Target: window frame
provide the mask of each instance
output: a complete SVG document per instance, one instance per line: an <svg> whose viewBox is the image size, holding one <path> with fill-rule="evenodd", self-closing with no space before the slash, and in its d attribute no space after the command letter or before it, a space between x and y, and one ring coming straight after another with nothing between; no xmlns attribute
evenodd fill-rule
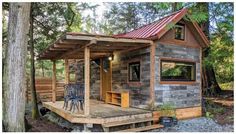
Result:
<svg viewBox="0 0 236 134"><path fill-rule="evenodd" d="M186 28L185 24L180 23L176 23L176 25L174 28L174 39L177 40L181 41L185 41L186 37ZM176 26L181 26L183 27L183 39L180 39L176 38L176 28L175 30Z"/></svg>
<svg viewBox="0 0 236 134"><path fill-rule="evenodd" d="M189 83L192 84L190 83L195 83L196 81L197 73L196 64L197 66L196 62L188 60L171 59L160 59L160 72L159 70L160 74L160 82L164 84L167 83L177 84L180 83L180 84L183 83L187 83L185 84ZM194 66L194 79L192 80L182 80L174 79L175 80L168 79L170 80L166 79L163 79L162 76L162 64L163 60L165 62L169 62L182 63L193 64Z"/></svg>
<svg viewBox="0 0 236 134"><path fill-rule="evenodd" d="M141 61L132 61L134 62L129 62L128 65L128 82L140 82L141 80ZM130 65L135 64L139 63L137 64L139 64L139 79L137 80L130 80Z"/></svg>

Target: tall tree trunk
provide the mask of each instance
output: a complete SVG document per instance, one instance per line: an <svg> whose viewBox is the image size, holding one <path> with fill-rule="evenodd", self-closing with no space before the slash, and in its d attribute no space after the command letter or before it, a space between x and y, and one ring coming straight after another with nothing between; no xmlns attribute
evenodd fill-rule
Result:
<svg viewBox="0 0 236 134"><path fill-rule="evenodd" d="M39 114L37 102L36 90L35 83L35 68L34 53L34 49L33 32L33 13L32 15L33 9L33 5L31 5L30 22L30 43L29 41L30 47L30 53L31 57L30 62L31 60L31 65L30 72L31 70L30 78L30 82L31 96L32 112L32 118L35 119L39 118Z"/></svg>
<svg viewBox="0 0 236 134"><path fill-rule="evenodd" d="M207 66L203 66L202 73L203 77L202 81L203 85L203 94L206 95L214 95L214 96L220 93L221 92L221 88L220 88L215 76L215 72L212 64ZM209 18L208 20L201 24L201 27L206 36L210 39L209 34ZM198 5L203 11L208 13L208 19L209 17L209 7L207 2L202 2L204 3L198 3ZM207 57L210 51L210 49L208 46L202 53L203 58Z"/></svg>
<svg viewBox="0 0 236 134"><path fill-rule="evenodd" d="M8 40L9 42L7 47L6 58L6 64L4 68L3 77L3 131L25 131L24 117L25 111L25 104L26 82L26 62L28 31L29 33L29 23L30 7L30 3L10 3L9 15L8 32Z"/></svg>
<svg viewBox="0 0 236 134"><path fill-rule="evenodd" d="M172 12L178 11L177 10L177 2L173 2L171 6L172 8Z"/></svg>
<svg viewBox="0 0 236 134"><path fill-rule="evenodd" d="M42 76L43 78L45 76L44 69L44 62L43 61L39 61L41 62Z"/></svg>

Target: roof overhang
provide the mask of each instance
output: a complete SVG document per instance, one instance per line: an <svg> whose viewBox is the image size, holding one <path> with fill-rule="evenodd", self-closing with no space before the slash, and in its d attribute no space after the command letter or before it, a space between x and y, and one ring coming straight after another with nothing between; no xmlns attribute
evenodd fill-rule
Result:
<svg viewBox="0 0 236 134"><path fill-rule="evenodd" d="M136 39L120 38L109 36L102 35L92 34L74 33L70 32L66 33L59 37L60 38L48 47L48 48L38 55L38 59L42 60L43 59L53 60L62 59L83 59L84 57L84 48L89 46L90 50L90 58L93 59L105 57L110 56L115 51L129 51L150 46L150 44L154 42L152 40L144 39Z"/></svg>

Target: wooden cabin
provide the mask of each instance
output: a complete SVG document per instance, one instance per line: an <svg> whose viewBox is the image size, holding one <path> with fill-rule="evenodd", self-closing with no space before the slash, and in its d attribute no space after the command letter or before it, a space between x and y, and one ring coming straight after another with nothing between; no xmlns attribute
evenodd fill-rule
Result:
<svg viewBox="0 0 236 134"><path fill-rule="evenodd" d="M114 126L129 125L129 127L122 131L142 131L162 127L158 124L153 124L153 115L151 110L147 108L152 102L158 106L168 103L173 103L176 108L176 115L178 119L182 119L198 117L202 115L201 100L202 96L201 81L202 49L209 45L209 41L200 28L197 23L186 20L188 17L187 9L183 9L164 17L157 21L126 33L111 36L92 34L75 33L71 32L64 34L38 56L39 60L50 60L53 62L52 93L52 98L51 102L44 102L43 105L60 116L73 123L83 123L88 129L91 124L101 124L105 131ZM56 75L56 60L65 59L65 84L70 83L70 69L76 68L74 72L76 77L76 82L84 83L85 87L85 108L83 112L73 113L62 108L63 102L56 99L57 94ZM142 127L136 127L136 123L147 123ZM72 64L68 65L70 60L75 60Z"/></svg>

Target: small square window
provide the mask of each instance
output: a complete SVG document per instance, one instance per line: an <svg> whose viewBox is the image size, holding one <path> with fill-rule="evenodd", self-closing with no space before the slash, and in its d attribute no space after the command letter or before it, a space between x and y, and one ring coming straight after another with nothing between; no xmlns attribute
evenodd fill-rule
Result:
<svg viewBox="0 0 236 134"><path fill-rule="evenodd" d="M140 81L140 62L132 62L134 63L129 63L129 81Z"/></svg>
<svg viewBox="0 0 236 134"><path fill-rule="evenodd" d="M185 28L183 24L176 24L175 29L175 39L180 40L184 40L185 34Z"/></svg>

